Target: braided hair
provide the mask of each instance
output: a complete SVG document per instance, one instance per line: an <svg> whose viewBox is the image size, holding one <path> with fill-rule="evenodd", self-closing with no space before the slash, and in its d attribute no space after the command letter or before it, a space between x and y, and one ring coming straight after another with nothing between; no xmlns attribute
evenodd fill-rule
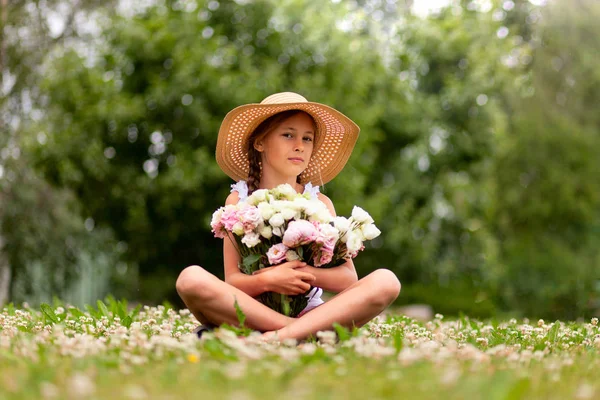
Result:
<svg viewBox="0 0 600 400"><path fill-rule="evenodd" d="M268 118L259 125L250 136L248 140L248 155L249 171L247 180L248 192L249 195L258 189L262 173L261 153L254 148L256 141L263 138L277 127L284 121L293 116L304 111L298 110L288 110L276 114ZM301 181L300 175L298 175L296 179L297 184ZM316 124L313 118L313 123L315 126L315 133L316 131Z"/></svg>

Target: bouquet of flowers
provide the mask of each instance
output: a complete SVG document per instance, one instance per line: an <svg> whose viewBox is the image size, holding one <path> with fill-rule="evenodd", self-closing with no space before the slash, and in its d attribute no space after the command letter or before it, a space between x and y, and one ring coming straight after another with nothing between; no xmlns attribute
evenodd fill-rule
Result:
<svg viewBox="0 0 600 400"><path fill-rule="evenodd" d="M359 252L364 249L363 241L375 239L381 233L368 213L359 207L354 207L350 218L332 216L326 205L319 200L309 198L309 194L298 194L288 183L269 190L263 189L254 191L246 200L234 205L227 205L215 211L211 222L212 232L219 238L229 237L235 245L241 259L239 267L242 272L250 275L259 269L280 264L287 261L299 260L315 267L329 268L341 265L348 259L356 257ZM308 302L306 294L290 296L272 292L264 292L259 299L262 303L279 312L289 316L295 317L304 309Z"/></svg>

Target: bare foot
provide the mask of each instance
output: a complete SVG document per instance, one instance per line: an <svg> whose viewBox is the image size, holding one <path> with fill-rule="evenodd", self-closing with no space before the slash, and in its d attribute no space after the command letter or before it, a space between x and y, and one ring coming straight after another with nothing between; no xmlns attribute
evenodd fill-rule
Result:
<svg viewBox="0 0 600 400"><path fill-rule="evenodd" d="M267 331L262 334L261 339L266 342L275 342L279 341L278 334L278 332L276 331Z"/></svg>

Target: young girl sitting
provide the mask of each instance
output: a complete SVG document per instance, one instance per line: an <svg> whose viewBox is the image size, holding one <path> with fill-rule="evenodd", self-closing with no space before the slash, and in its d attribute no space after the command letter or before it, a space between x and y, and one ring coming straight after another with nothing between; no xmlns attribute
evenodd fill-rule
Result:
<svg viewBox="0 0 600 400"><path fill-rule="evenodd" d="M246 317L246 326L263 332L265 339L304 339L319 331L332 329L334 322L349 328L362 326L380 313L398 297L401 285L394 273L386 269L378 269L359 280L351 258L341 266L328 269L319 269L297 260L262 269L254 275L246 275L238 269L240 259L232 241L224 238L224 282L199 266L189 266L182 271L176 282L176 289L188 308L203 325L200 332L209 326L223 324L238 325L238 320L234 304L236 300ZM359 133L359 126L338 111L325 105L308 101L297 93L285 92L271 95L258 104L249 104L238 107L227 114L221 126L217 142L216 160L226 174L236 181L225 204L235 204L244 200L256 189L272 189L281 184L290 184L299 192L307 193L323 202L335 217L333 202L312 184L322 185L333 179L342 169L348 160ZM305 293L311 286L310 301L298 318L292 318L272 310L255 299L262 292L271 291L289 295ZM320 297L323 289L338 294L325 303Z"/></svg>

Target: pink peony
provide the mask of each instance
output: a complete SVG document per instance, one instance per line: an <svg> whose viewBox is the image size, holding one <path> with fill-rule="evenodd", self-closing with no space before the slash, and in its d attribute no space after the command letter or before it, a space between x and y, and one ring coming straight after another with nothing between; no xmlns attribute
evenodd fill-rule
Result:
<svg viewBox="0 0 600 400"><path fill-rule="evenodd" d="M331 262L333 257L335 246L337 239L333 238L330 238L324 242L323 245L313 258L313 264L316 268L322 266Z"/></svg>
<svg viewBox="0 0 600 400"><path fill-rule="evenodd" d="M252 206L248 206L241 209L238 213L238 215L243 225L243 228L246 233L253 231L258 227L261 222L263 222L261 214L257 207Z"/></svg>
<svg viewBox="0 0 600 400"><path fill-rule="evenodd" d="M214 212L212 217L211 224L212 231L217 238L225 238L227 233L221 219L224 210L223 206L216 211Z"/></svg>
<svg viewBox="0 0 600 400"><path fill-rule="evenodd" d="M333 252L326 251L322 250L321 252L317 253L313 259L314 268L315 267L320 267L329 263L332 261L333 253Z"/></svg>
<svg viewBox="0 0 600 400"><path fill-rule="evenodd" d="M311 222L304 220L296 220L290 222L283 236L282 242L289 248L293 248L313 242L317 236L317 229Z"/></svg>
<svg viewBox="0 0 600 400"><path fill-rule="evenodd" d="M268 250L267 255L269 264L274 265L278 264L286 260L286 253L289 249L282 243L274 245Z"/></svg>
<svg viewBox="0 0 600 400"><path fill-rule="evenodd" d="M231 231L233 230L234 225L240 221L238 214L237 206L231 205L227 205L224 209L223 213L221 217L221 222L224 226L226 230Z"/></svg>

